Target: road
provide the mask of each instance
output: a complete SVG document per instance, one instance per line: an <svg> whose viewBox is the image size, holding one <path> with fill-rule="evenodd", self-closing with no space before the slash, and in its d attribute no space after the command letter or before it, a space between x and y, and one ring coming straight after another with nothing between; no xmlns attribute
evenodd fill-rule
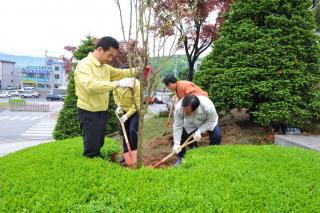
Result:
<svg viewBox="0 0 320 213"><path fill-rule="evenodd" d="M49 104L49 112L20 112L4 111L0 112L0 156L31 146L37 145L41 143L53 141L52 132L56 123L56 115L61 109L63 105L63 102L49 102L44 99L39 99L33 100L29 99L28 102L34 101L38 103L44 103ZM1 102L7 102L7 100L1 99Z"/></svg>
<svg viewBox="0 0 320 213"><path fill-rule="evenodd" d="M43 99L27 99L28 102L32 102L43 103L49 104L49 112L18 112L4 111L0 112L0 156L2 156L22 149L27 147L34 146L39 144L53 141L52 134L53 130L55 126L58 112L60 111L63 105L63 102L50 102ZM154 104L149 106L150 111L155 114L159 113L161 111L165 110L166 106L163 104ZM1 98L0 102L6 102L9 100Z"/></svg>

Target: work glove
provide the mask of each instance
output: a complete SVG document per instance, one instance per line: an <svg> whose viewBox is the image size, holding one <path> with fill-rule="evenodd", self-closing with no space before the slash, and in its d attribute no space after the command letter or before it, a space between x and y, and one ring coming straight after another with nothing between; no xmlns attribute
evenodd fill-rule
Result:
<svg viewBox="0 0 320 213"><path fill-rule="evenodd" d="M123 124L124 123L128 120L128 116L126 114L124 115L120 118L120 120Z"/></svg>
<svg viewBox="0 0 320 213"><path fill-rule="evenodd" d="M117 107L115 112L119 115L119 114L123 114L123 110L121 106L119 106Z"/></svg>
<svg viewBox="0 0 320 213"><path fill-rule="evenodd" d="M197 130L193 133L193 138L197 141L199 142L201 138L201 132L199 129Z"/></svg>
<svg viewBox="0 0 320 213"><path fill-rule="evenodd" d="M124 78L120 80L119 83L119 87L125 88L128 87L133 88L134 84L134 78Z"/></svg>
<svg viewBox="0 0 320 213"><path fill-rule="evenodd" d="M175 144L172 149L172 151L176 153L177 155L180 151L181 153L181 149L180 145L176 144Z"/></svg>

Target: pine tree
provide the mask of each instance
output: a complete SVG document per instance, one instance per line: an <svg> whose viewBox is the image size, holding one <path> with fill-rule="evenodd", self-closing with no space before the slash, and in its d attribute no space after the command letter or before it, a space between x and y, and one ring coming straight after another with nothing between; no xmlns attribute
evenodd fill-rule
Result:
<svg viewBox="0 0 320 213"><path fill-rule="evenodd" d="M260 124L264 125L287 124L302 127L312 124L312 122L320 120L320 94L319 87L320 83L319 60L319 39L315 32L316 27L314 17L310 9L311 1L299 0L238 0L232 7L221 30L220 39L214 43L212 52L203 60L199 72L196 77L196 83L207 89L218 110L224 110L229 111L234 108L248 108L251 119Z"/></svg>

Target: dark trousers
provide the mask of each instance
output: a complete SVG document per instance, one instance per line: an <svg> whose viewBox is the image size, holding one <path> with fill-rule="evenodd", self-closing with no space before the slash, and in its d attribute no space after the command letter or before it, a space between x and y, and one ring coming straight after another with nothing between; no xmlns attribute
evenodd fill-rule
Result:
<svg viewBox="0 0 320 213"><path fill-rule="evenodd" d="M128 119L124 124L126 131L126 132L131 149L132 150L136 150L137 148L137 143L138 137L137 132L138 134L139 118L138 113L136 112L129 118ZM123 147L124 153L128 152L128 149L124 137L122 128L120 128L120 135L122 135L123 137Z"/></svg>
<svg viewBox="0 0 320 213"><path fill-rule="evenodd" d="M214 129L213 131L208 131L209 137L209 145L220 145L222 136L219 126L218 124ZM187 140L189 136L193 134L196 131L192 131L189 135L183 127L182 137L181 135L181 141L180 143L181 145ZM186 151L186 148L184 148L177 156L181 158L185 155ZM196 142L189 145L189 146L191 149L199 147L198 146Z"/></svg>
<svg viewBox="0 0 320 213"><path fill-rule="evenodd" d="M80 108L78 108L78 117L80 124L80 128L82 132L83 143L84 145L84 150L83 155L87 157L102 157L100 151L104 144L104 140L106 131L107 116L106 111L95 112L91 112Z"/></svg>

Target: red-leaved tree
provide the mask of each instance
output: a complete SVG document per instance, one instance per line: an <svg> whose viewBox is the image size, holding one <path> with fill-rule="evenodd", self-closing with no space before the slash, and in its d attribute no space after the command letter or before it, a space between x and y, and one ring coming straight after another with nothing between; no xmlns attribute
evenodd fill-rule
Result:
<svg viewBox="0 0 320 213"><path fill-rule="evenodd" d="M223 21L223 14L227 11L234 0L160 0L156 1L152 1L154 5L153 5L156 15L155 15L157 19L156 24L153 29L159 37L173 35L176 28L180 35L179 39L180 47L184 48L188 61L189 68L187 78L187 80L192 81L194 70L194 65L199 57L219 36L219 31ZM209 17L215 14L217 15L215 22Z"/></svg>
<svg viewBox="0 0 320 213"><path fill-rule="evenodd" d="M67 57L64 55L60 56L60 57L63 61L64 62L65 70L67 77L68 78L72 68L72 64L73 58L74 58L73 53L76 49L76 47L72 46L66 46L65 45L64 50L68 51L72 53L72 56L71 57Z"/></svg>

